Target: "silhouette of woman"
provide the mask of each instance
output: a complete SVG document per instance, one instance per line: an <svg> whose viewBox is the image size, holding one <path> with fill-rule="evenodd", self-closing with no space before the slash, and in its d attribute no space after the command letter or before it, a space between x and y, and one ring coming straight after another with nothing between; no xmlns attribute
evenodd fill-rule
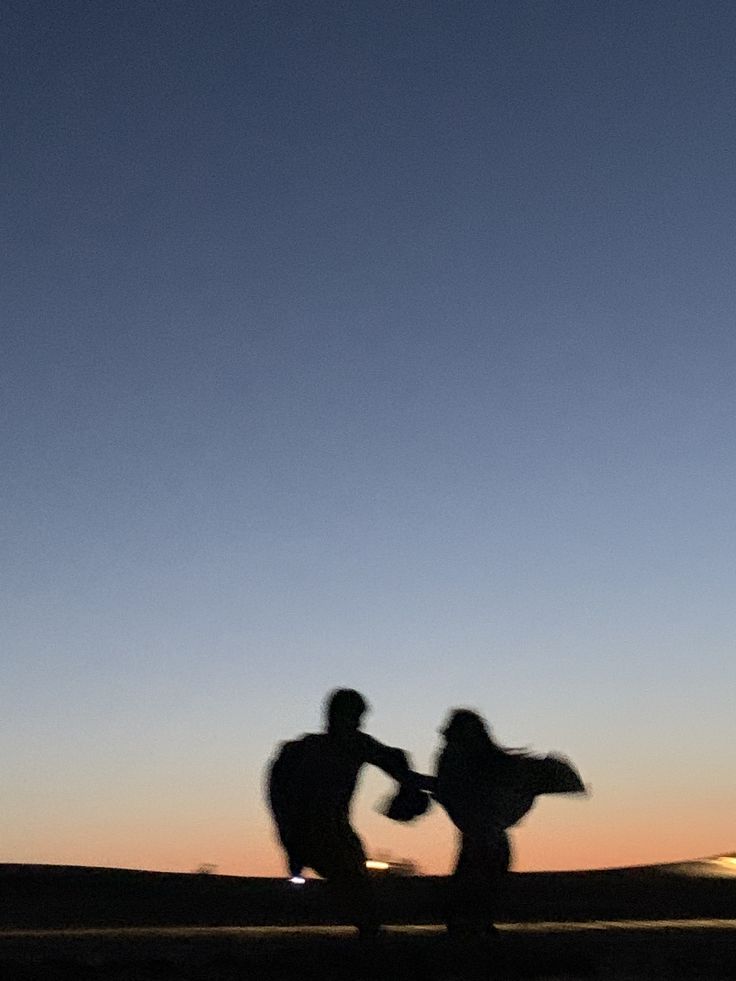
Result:
<svg viewBox="0 0 736 981"><path fill-rule="evenodd" d="M506 829L520 819L532 806L535 794L519 778L520 762L528 757L521 751L504 749L495 742L481 716L467 709L453 710L441 732L446 742L438 755L435 797L444 807L461 834L457 864L450 880L447 916L448 932L457 935L488 936L495 932L493 920L498 907L499 892L510 864L510 845Z"/></svg>

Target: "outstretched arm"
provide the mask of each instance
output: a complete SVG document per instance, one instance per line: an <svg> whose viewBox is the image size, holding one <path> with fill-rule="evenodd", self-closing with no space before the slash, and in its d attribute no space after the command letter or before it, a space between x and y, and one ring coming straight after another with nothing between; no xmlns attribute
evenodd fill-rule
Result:
<svg viewBox="0 0 736 981"><path fill-rule="evenodd" d="M376 766L403 785L408 785L417 790L434 791L436 784L436 779L431 776L418 773L411 768L408 755L401 749L387 746L370 736L365 735L365 762Z"/></svg>

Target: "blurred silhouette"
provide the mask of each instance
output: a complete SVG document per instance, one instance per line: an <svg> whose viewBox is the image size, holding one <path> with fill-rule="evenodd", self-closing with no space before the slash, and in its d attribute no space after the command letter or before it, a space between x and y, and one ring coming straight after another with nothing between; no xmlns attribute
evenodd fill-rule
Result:
<svg viewBox="0 0 736 981"><path fill-rule="evenodd" d="M532 807L536 796L541 793L584 793L584 785L574 768L560 756L535 757L522 750L510 750L497 745L481 715L467 709L453 710L442 732L446 742L438 757L435 795L460 832L460 845L456 867L450 881L448 900L447 923L449 932L460 937L489 937L495 933L494 919L498 908L503 882L510 865L511 853L507 829L517 823Z"/></svg>
<svg viewBox="0 0 736 981"><path fill-rule="evenodd" d="M403 783L396 793L384 800L378 810L389 818L398 822L407 823L426 813L432 803L432 796L428 791L435 789L436 781L430 777L422 777L420 783Z"/></svg>
<svg viewBox="0 0 736 981"><path fill-rule="evenodd" d="M329 694L325 702L326 732L308 735L282 745L270 765L268 776L269 802L292 877L299 876L304 868L311 868L330 883L339 901L344 904L363 937L375 935L378 925L363 845L350 823L349 811L359 772L365 764L375 765L403 785L419 786L423 779L411 770L407 755L403 750L386 746L360 729L368 704L361 694L351 689L336 689Z"/></svg>

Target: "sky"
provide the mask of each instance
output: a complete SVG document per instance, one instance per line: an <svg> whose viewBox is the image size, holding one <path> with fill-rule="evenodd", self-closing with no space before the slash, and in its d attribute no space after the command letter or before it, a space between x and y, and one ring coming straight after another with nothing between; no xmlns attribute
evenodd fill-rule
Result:
<svg viewBox="0 0 736 981"><path fill-rule="evenodd" d="M448 709L468 705L485 715L500 743L568 754L592 789L589 799L542 798L514 834L516 869L590 868L684 859L733 850L736 536L736 274L735 6L718 0L373 1L111 0L4 0L0 6L3 108L0 386L2 391L0 860L190 871L207 862L226 874L279 875L284 869L262 796L264 766L279 742L320 728L323 695L335 686L357 687L373 705L365 728L431 771ZM412 859L427 874L451 869L456 833L438 806L410 827L393 824L375 810L392 782L366 771L353 813L369 853Z"/></svg>

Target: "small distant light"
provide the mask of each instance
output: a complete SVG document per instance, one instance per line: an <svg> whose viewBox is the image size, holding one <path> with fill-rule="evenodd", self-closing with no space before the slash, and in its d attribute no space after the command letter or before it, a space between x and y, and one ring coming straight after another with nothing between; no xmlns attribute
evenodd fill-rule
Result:
<svg viewBox="0 0 736 981"><path fill-rule="evenodd" d="M301 885L305 884L305 878L298 876L292 876L289 880L292 884Z"/></svg>
<svg viewBox="0 0 736 981"><path fill-rule="evenodd" d="M383 861L367 860L364 866L368 869L376 870L381 871L387 871L390 867L390 863Z"/></svg>

